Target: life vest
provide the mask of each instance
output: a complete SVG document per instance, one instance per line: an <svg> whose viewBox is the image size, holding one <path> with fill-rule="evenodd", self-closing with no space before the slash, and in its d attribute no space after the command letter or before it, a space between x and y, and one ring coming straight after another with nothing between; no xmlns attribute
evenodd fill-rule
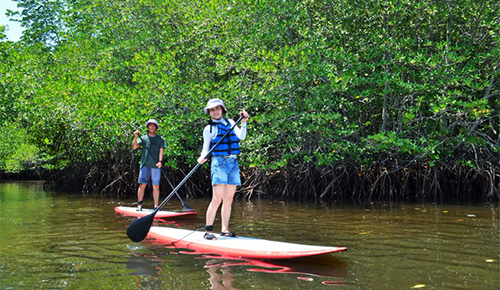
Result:
<svg viewBox="0 0 500 290"><path fill-rule="evenodd" d="M226 156L240 153L239 146L239 139L234 132L233 129L228 135L212 152L212 156ZM212 126L217 126L218 132L216 137L211 141L210 148L214 148L212 147L230 130L232 126L227 119L224 119L227 125L225 125L221 122L214 122L212 121L208 124L211 126L210 130L212 130Z"/></svg>

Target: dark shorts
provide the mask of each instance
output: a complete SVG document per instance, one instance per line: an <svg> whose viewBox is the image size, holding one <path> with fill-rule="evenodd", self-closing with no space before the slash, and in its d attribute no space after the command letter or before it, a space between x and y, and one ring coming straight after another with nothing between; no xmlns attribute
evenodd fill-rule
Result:
<svg viewBox="0 0 500 290"><path fill-rule="evenodd" d="M143 184L147 184L151 178L152 185L160 185L161 172L161 168L149 168L145 166L141 167L139 176L138 183Z"/></svg>

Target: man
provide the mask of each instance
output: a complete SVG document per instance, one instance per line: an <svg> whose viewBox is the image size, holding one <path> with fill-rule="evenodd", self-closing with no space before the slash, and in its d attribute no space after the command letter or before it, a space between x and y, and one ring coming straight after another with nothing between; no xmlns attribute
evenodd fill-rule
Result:
<svg viewBox="0 0 500 290"><path fill-rule="evenodd" d="M138 195L137 210L141 212L145 189L150 179L151 179L153 190L154 208L158 207L159 202L161 171L164 149L166 145L165 141L162 136L158 135L157 131L159 128L158 121L151 119L146 122L146 126L148 130L148 134L138 137L141 131L137 130L135 131L132 146L134 150L138 149L142 144L140 167Z"/></svg>

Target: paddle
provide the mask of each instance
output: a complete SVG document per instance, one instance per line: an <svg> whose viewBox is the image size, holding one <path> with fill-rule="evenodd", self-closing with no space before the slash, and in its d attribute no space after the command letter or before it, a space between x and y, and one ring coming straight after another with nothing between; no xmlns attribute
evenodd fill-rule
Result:
<svg viewBox="0 0 500 290"><path fill-rule="evenodd" d="M179 199L181 202L183 208L183 212L193 212L196 210L193 208L185 202L184 201L177 192L176 195ZM150 149L146 146L145 145L146 150L149 154L152 159L157 163L156 159L149 150ZM163 168L160 168L161 171L165 179L168 181L172 188L174 188L170 181L169 181L167 176L165 176L165 171L164 173ZM144 144L144 140L141 138L143 137L139 137L142 141Z"/></svg>
<svg viewBox="0 0 500 290"><path fill-rule="evenodd" d="M131 223L127 229L126 233L130 240L135 242L139 242L143 240L147 235L151 227L155 215L169 200L177 191L187 180L202 164L198 163L196 165L184 178L175 188L155 210L150 214L146 216L140 218ZM234 128L243 118L241 115L240 117L231 128L224 135L209 151L203 159L207 159L215 148L225 139Z"/></svg>

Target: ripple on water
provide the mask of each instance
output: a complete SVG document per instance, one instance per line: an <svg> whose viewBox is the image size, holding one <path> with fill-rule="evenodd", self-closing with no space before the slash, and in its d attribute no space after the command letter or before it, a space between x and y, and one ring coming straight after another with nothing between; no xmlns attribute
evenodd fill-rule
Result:
<svg viewBox="0 0 500 290"><path fill-rule="evenodd" d="M498 279L500 252L499 213L497 208L461 206L409 205L365 208L333 205L319 206L291 202L279 203L235 201L231 228L242 235L299 243L333 246L347 246L350 250L330 256L336 258L342 266L336 264L318 268L307 263L261 263L204 256L199 253L186 254L183 250L149 242L133 243L127 238L125 230L133 219L117 216L112 209L119 201L93 196L56 196L40 193L24 195L20 189L0 201L0 281L3 288L24 289L102 289L106 288L125 289L210 289L209 278L221 285L231 285L243 289L314 289L329 286L351 289L409 289L417 284L429 289L498 289L500 284ZM190 200L189 203L200 211L200 216L194 222L183 224L185 228L194 229L203 224L207 200ZM218 214L215 227L220 227L220 218ZM161 226L177 226L171 222Z"/></svg>

